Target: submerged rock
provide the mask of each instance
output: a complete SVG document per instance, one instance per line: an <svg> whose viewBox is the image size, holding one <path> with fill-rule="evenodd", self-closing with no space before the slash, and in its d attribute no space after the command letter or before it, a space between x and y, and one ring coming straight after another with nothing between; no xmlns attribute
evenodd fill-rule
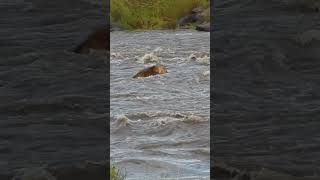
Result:
<svg viewBox="0 0 320 180"><path fill-rule="evenodd" d="M91 50L109 50L109 34L107 26L103 26L94 30L94 32L88 36L88 38L75 49L74 52L82 54L89 54Z"/></svg>
<svg viewBox="0 0 320 180"><path fill-rule="evenodd" d="M204 23L196 26L196 30L201 31L210 32L210 23L208 22L209 23Z"/></svg>
<svg viewBox="0 0 320 180"><path fill-rule="evenodd" d="M144 69L139 72L134 76L132 77L135 78L142 77L146 77L155 75L159 74L163 74L167 73L167 71L166 67L165 67L161 65L154 65L156 66L152 66L148 68Z"/></svg>
<svg viewBox="0 0 320 180"><path fill-rule="evenodd" d="M181 18L182 19L179 19L177 23L179 27L180 26L185 26L192 23L196 23L200 21L203 21L203 18L197 14L195 13L196 14L191 14Z"/></svg>
<svg viewBox="0 0 320 180"><path fill-rule="evenodd" d="M206 8L206 9L199 7L195 8L190 12L192 13L188 15L181 18L177 21L177 25L180 27L186 26L190 24L199 24L197 25L207 22L210 15L210 8Z"/></svg>
<svg viewBox="0 0 320 180"><path fill-rule="evenodd" d="M197 52L192 54L188 57L189 61L193 61L204 64L210 64L210 55L209 53L201 52Z"/></svg>
<svg viewBox="0 0 320 180"><path fill-rule="evenodd" d="M195 52L197 53L193 53L189 56L189 60L196 61L198 60L196 59L203 58L209 58L210 56L210 54L205 52Z"/></svg>

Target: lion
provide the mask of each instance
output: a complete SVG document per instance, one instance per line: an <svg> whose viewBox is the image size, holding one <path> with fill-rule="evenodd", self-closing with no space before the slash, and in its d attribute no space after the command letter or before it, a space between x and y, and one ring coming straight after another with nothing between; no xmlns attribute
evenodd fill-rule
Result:
<svg viewBox="0 0 320 180"><path fill-rule="evenodd" d="M167 73L167 68L161 65L155 65L153 66L152 66L142 70L139 72L134 76L132 77L135 78L142 77L146 77L155 75L159 74L163 74Z"/></svg>

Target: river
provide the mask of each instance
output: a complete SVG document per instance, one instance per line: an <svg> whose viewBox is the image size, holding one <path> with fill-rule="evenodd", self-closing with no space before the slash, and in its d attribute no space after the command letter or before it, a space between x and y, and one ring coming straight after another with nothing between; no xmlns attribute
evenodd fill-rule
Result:
<svg viewBox="0 0 320 180"><path fill-rule="evenodd" d="M210 59L209 55L210 45L210 33L191 30L183 30L179 31L159 31L137 32L111 32L110 46L111 60L110 74L111 126L111 162L124 171L129 179L153 179L168 178L191 179L209 179L210 167L210 123L209 119L210 105ZM132 77L138 71L155 64L160 64L166 66L168 70L168 74L152 76L142 79L133 79ZM191 56L199 53L205 54L201 57L192 60Z"/></svg>
<svg viewBox="0 0 320 180"><path fill-rule="evenodd" d="M0 178L7 179L1 176L11 176L17 169L37 166L60 167L71 167L88 161L105 161L106 143L106 91L105 93L108 68L105 64L106 59L105 55L81 55L73 52L77 45L81 43L95 27L106 23L105 9L100 1L82 1L64 0L48 1L32 0L28 1L18 0L0 1L0 47L0 93Z"/></svg>
<svg viewBox="0 0 320 180"><path fill-rule="evenodd" d="M319 109L319 38L319 23L320 17L317 12L305 9L300 5L293 7L288 6L280 0L265 1L243 0L218 0L214 2L213 26L211 36L213 36L213 56L217 63L214 82L215 92L214 100L215 104L215 112L213 122L214 126L212 143L215 148L213 156L216 162L221 162L248 171L260 171L262 167L297 176L314 176L318 178L320 162ZM298 1L307 3L312 1Z"/></svg>

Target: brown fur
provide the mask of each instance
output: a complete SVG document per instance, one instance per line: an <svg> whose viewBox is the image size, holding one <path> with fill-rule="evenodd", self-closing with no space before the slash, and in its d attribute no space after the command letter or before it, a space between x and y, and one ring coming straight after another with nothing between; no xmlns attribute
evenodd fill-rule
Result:
<svg viewBox="0 0 320 180"><path fill-rule="evenodd" d="M135 78L142 77L146 77L155 75L159 74L163 74L167 73L167 69L164 66L160 65L156 65L142 70L139 72L134 76L132 77Z"/></svg>
<svg viewBox="0 0 320 180"><path fill-rule="evenodd" d="M109 34L106 26L102 26L102 27L97 28L93 33L88 36L87 40L82 43L76 48L74 52L83 54L87 54L90 53L90 49L103 50L109 50Z"/></svg>

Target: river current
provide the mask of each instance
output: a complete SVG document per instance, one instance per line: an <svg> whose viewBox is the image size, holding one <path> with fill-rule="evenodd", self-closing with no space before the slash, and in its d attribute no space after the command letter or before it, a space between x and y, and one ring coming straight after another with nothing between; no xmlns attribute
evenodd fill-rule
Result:
<svg viewBox="0 0 320 180"><path fill-rule="evenodd" d="M111 130L111 161L126 173L128 179L154 179L167 178L192 179L196 178L209 179L210 168L210 123L209 119L210 105L210 33L190 30L183 30L179 31L120 32L111 32L110 49L111 59L110 66ZM132 78L138 71L156 64L167 66L168 74L136 79Z"/></svg>

